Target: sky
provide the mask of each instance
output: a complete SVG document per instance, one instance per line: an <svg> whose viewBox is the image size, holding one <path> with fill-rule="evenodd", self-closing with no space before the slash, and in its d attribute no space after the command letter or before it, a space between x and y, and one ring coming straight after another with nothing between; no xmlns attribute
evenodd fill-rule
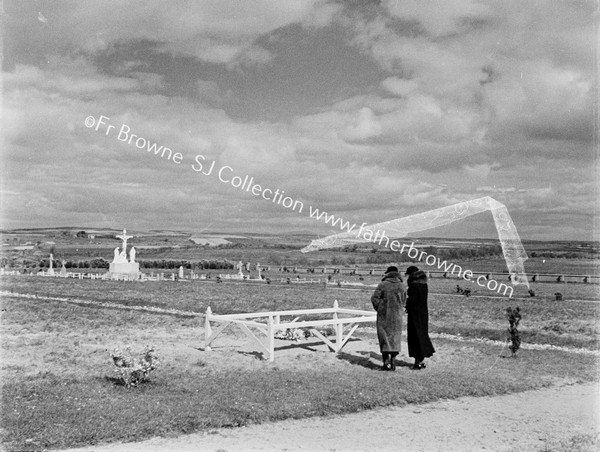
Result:
<svg viewBox="0 0 600 452"><path fill-rule="evenodd" d="M309 215L315 208L353 223L378 223L486 196L505 204L523 240L598 240L597 77L596 1L501 1L449 0L440 1L208 0L199 1L114 0L4 0L0 13L2 28L2 165L0 226L7 229L71 226L137 230L170 229L194 232L269 232L310 231L321 236L340 231ZM489 211L432 231L427 235L468 238L498 237Z"/></svg>

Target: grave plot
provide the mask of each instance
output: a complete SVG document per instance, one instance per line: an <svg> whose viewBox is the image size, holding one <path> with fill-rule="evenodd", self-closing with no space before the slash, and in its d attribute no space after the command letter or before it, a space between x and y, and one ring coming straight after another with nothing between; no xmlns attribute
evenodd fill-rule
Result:
<svg viewBox="0 0 600 452"><path fill-rule="evenodd" d="M334 352L340 352L361 323L376 322L376 313L372 311L340 308L336 299L332 308L308 309L246 313L218 315L212 313L211 307L207 307L205 322L205 351L211 351L211 345L220 334L231 325L237 325L267 356L269 361L273 362L275 357L275 336L277 332L292 329L305 328L321 340ZM316 328L332 326L336 334L333 342ZM316 320L300 320L306 315L331 315L331 318ZM284 317L292 317L291 321L282 319ZM219 324L213 331L213 323ZM258 336L254 333L258 331Z"/></svg>

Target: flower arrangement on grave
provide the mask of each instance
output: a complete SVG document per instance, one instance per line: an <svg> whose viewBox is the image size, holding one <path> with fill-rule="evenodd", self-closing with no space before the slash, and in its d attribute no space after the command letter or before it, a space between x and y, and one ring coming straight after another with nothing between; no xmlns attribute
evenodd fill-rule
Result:
<svg viewBox="0 0 600 452"><path fill-rule="evenodd" d="M284 331L275 331L274 337L278 339L298 341L307 337L310 333L300 328L293 329L289 328Z"/></svg>
<svg viewBox="0 0 600 452"><path fill-rule="evenodd" d="M516 354L521 344L521 340L518 328L519 323L522 317L520 311L519 307L513 308L509 306L506 310L506 316L509 322L508 334L509 334L507 341L511 342L510 350L511 350L513 358L516 358Z"/></svg>
<svg viewBox="0 0 600 452"><path fill-rule="evenodd" d="M135 387L148 379L149 374L157 368L160 363L157 355L157 351L154 346L147 346L139 356L133 357L129 346L124 349L116 349L110 352L113 361L114 371L120 381L128 388Z"/></svg>

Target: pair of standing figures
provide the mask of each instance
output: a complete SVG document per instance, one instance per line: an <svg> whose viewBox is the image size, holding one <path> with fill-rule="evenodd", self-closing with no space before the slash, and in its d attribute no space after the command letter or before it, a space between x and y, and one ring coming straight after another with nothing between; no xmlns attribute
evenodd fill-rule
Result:
<svg viewBox="0 0 600 452"><path fill-rule="evenodd" d="M404 288L402 278L396 266L390 266L371 298L372 304L377 313L376 328L383 361L382 370L395 370L395 358L400 351L401 336L403 325L403 315L405 310L407 314L407 339L409 356L415 358L413 369L425 369L424 358L431 357L435 351L428 334L428 308L427 304L428 292L427 278L426 273L414 266L408 267L406 271L408 290Z"/></svg>

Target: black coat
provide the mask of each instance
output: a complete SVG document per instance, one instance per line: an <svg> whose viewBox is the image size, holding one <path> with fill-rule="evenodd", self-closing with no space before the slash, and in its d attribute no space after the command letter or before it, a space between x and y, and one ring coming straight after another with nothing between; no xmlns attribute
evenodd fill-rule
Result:
<svg viewBox="0 0 600 452"><path fill-rule="evenodd" d="M427 303L428 295L427 275L422 271L417 271L409 276L408 281L407 300L406 305L408 314L407 323L407 339L409 355L414 358L420 360L427 357L431 357L435 351L428 334L428 307Z"/></svg>
<svg viewBox="0 0 600 452"><path fill-rule="evenodd" d="M403 314L406 298L406 291L402 284L402 280L398 272L391 272L386 274L382 281L378 286L371 298L372 304L377 313L376 328L381 352L400 352L401 344L401 337L403 322Z"/></svg>

